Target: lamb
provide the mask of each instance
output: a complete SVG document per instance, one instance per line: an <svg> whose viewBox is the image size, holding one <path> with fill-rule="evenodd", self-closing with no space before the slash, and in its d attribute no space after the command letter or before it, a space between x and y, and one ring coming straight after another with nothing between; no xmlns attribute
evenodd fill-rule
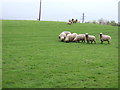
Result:
<svg viewBox="0 0 120 90"><path fill-rule="evenodd" d="M101 43L102 45L104 41L108 41L108 44L110 44L111 37L108 35L103 35L101 32L99 35L100 37Z"/></svg>
<svg viewBox="0 0 120 90"><path fill-rule="evenodd" d="M64 41L65 37L66 39L66 34L63 32L59 35L59 39L62 41Z"/></svg>
<svg viewBox="0 0 120 90"><path fill-rule="evenodd" d="M94 43L96 43L96 39L95 36L91 35L88 35L88 33L85 34L86 38L88 44L91 40L91 44L94 40Z"/></svg>
<svg viewBox="0 0 120 90"><path fill-rule="evenodd" d="M82 39L82 42L85 42L85 34L78 34L74 39L73 41L78 42L80 42Z"/></svg>

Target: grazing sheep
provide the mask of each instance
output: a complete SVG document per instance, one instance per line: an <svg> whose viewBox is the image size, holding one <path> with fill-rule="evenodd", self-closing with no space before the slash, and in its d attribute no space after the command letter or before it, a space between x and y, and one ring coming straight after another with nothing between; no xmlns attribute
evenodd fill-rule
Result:
<svg viewBox="0 0 120 90"><path fill-rule="evenodd" d="M77 35L77 33L72 33L70 37L70 41L72 42L75 38Z"/></svg>
<svg viewBox="0 0 120 90"><path fill-rule="evenodd" d="M66 34L63 32L59 35L59 39L62 41L64 41L65 37L66 39Z"/></svg>
<svg viewBox="0 0 120 90"><path fill-rule="evenodd" d="M68 34L65 39L64 41L67 42L72 42L77 35L77 33L71 33L73 34Z"/></svg>
<svg viewBox="0 0 120 90"><path fill-rule="evenodd" d="M70 20L66 23L72 25L70 24L75 23L79 21L76 19L72 19Z"/></svg>
<svg viewBox="0 0 120 90"><path fill-rule="evenodd" d="M68 31L64 31L59 35L59 39L62 41L64 41L67 35L72 33Z"/></svg>
<svg viewBox="0 0 120 90"><path fill-rule="evenodd" d="M110 44L111 37L108 35L103 35L101 32L99 35L100 37L101 43L102 45L104 41L108 41L108 44Z"/></svg>
<svg viewBox="0 0 120 90"><path fill-rule="evenodd" d="M78 34L74 39L73 41L78 42L80 42L82 39L82 42L85 42L85 34Z"/></svg>
<svg viewBox="0 0 120 90"><path fill-rule="evenodd" d="M72 34L68 34L65 39L64 41L65 41L66 43L71 41L70 40Z"/></svg>
<svg viewBox="0 0 120 90"><path fill-rule="evenodd" d="M71 25L73 23L71 22L67 22L68 25Z"/></svg>
<svg viewBox="0 0 120 90"><path fill-rule="evenodd" d="M94 40L94 43L96 43L96 39L95 36L91 35L88 35L88 33L85 34L86 38L88 44L91 40L91 44Z"/></svg>
<svg viewBox="0 0 120 90"><path fill-rule="evenodd" d="M71 22L71 20L67 21L70 22Z"/></svg>
<svg viewBox="0 0 120 90"><path fill-rule="evenodd" d="M75 19L77 20L73 20L73 23L75 23L79 20Z"/></svg>
<svg viewBox="0 0 120 90"><path fill-rule="evenodd" d="M72 23L70 24L74 23L74 21L76 20L72 19L68 21Z"/></svg>
<svg viewBox="0 0 120 90"><path fill-rule="evenodd" d="M71 20L67 21L72 23L71 24L74 22Z"/></svg>
<svg viewBox="0 0 120 90"><path fill-rule="evenodd" d="M69 31L65 31L63 32L67 35L66 36L69 34L71 34L71 32Z"/></svg>
<svg viewBox="0 0 120 90"><path fill-rule="evenodd" d="M70 20L73 22L74 20L75 19Z"/></svg>

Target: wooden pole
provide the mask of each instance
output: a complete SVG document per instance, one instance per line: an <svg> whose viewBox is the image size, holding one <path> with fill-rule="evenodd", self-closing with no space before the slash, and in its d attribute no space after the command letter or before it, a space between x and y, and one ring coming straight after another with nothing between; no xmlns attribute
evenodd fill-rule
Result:
<svg viewBox="0 0 120 90"><path fill-rule="evenodd" d="M84 16L85 18L84 14L84 12L82 18L82 23L84 23Z"/></svg>
<svg viewBox="0 0 120 90"><path fill-rule="evenodd" d="M40 0L40 4L39 13L39 21L41 21L41 0Z"/></svg>

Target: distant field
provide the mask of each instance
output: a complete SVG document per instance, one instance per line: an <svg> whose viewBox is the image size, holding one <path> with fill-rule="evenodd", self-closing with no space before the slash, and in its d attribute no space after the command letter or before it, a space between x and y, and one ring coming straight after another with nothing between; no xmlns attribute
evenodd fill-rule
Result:
<svg viewBox="0 0 120 90"><path fill-rule="evenodd" d="M3 20L3 31L2 29L3 35L3 48L2 46L3 52L3 56L2 54L3 62L2 60L3 68L3 88L117 88L118 86L118 27L104 25L88 24L83 24L79 23L70 25L66 25L66 23L64 22L40 21L42 22L36 21L27 21ZM88 33L96 36L97 40L97 44L77 43L68 43L60 42L58 38L58 35L63 31L69 31L79 33ZM100 44L100 42L97 34L101 32L105 34L109 34L112 38L110 46L109 46L106 41L104 44Z"/></svg>

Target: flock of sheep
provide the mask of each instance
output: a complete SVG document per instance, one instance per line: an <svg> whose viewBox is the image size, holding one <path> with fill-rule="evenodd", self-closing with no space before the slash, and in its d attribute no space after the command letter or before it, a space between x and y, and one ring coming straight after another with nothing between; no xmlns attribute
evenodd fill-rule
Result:
<svg viewBox="0 0 120 90"><path fill-rule="evenodd" d="M78 42L82 41L83 42L87 41L87 43L91 43L89 42L94 43L92 42L96 43L96 37L92 35L87 34L89 33L82 34L72 33L68 31L63 31L65 32L62 32L59 36L60 41L67 42L65 43L70 42ZM104 41L108 41L108 44L110 44L111 37L108 35L104 35L101 33L100 32L99 37L102 45Z"/></svg>
<svg viewBox="0 0 120 90"><path fill-rule="evenodd" d="M77 23L79 21L76 19L72 19L68 21L67 24L71 25L73 23Z"/></svg>

